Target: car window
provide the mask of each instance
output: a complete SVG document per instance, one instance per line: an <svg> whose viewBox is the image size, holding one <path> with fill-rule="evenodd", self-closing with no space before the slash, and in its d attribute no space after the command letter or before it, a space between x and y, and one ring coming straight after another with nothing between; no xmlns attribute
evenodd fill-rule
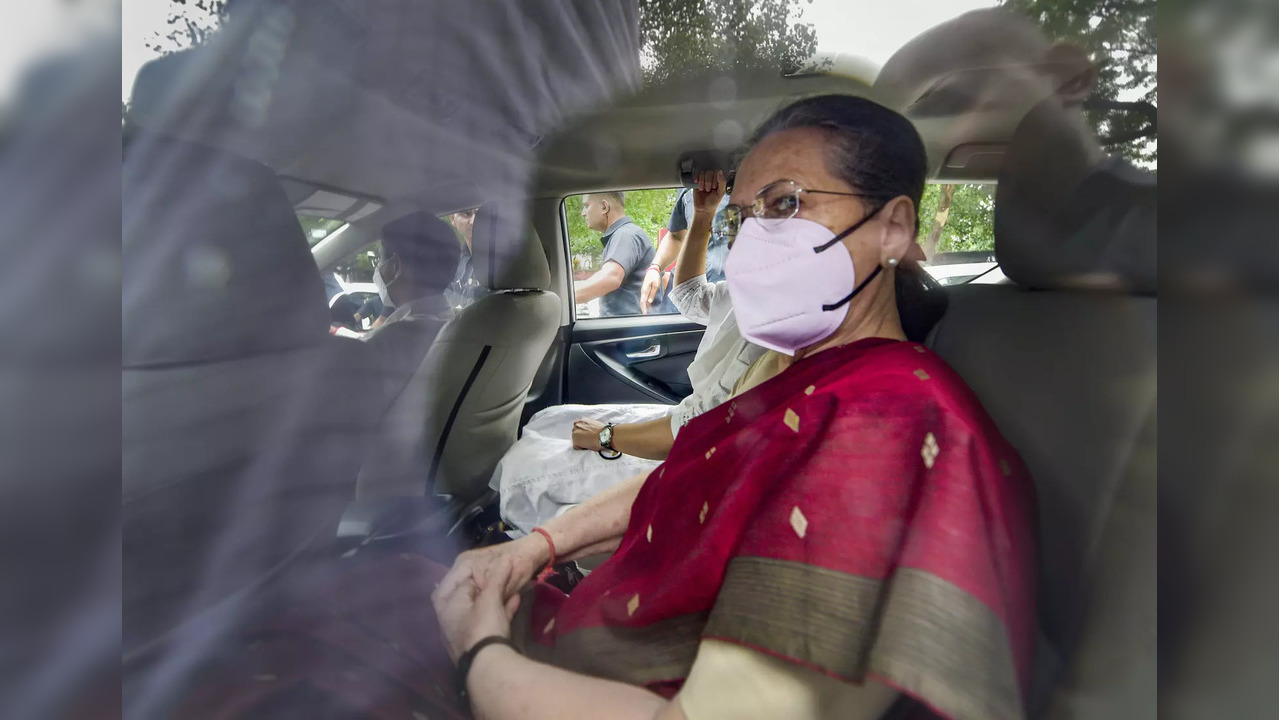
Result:
<svg viewBox="0 0 1279 720"><path fill-rule="evenodd" d="M569 239L577 319L675 313L679 312L669 298L673 274L673 263L662 268L665 284L646 313L642 312L640 297L647 269L656 259L661 240L669 232L682 232L691 220L691 200L681 188L661 189L597 194L605 203L621 201L625 220L615 220L601 231L604 221L618 216L612 208L606 217L600 207L592 205L590 194L570 196L563 203ZM943 285L998 281L1003 278L995 259L993 226L994 184L939 184L928 184L920 204L920 242L928 259L924 268ZM727 239L713 234L707 254L707 279L712 282L724 279L723 268L728 252ZM594 282L606 261L618 264L623 274L621 285L603 293Z"/></svg>
<svg viewBox="0 0 1279 720"><path fill-rule="evenodd" d="M375 241L353 253L344 259L328 273L323 276L333 327L360 333L372 329L379 316L387 314L381 304L379 295L373 280L373 270L384 257L384 251L380 241Z"/></svg>
<svg viewBox="0 0 1279 720"><path fill-rule="evenodd" d="M298 219L306 236L308 244L314 246L347 224L344 220L335 219L304 214L298 214Z"/></svg>
<svg viewBox="0 0 1279 720"><path fill-rule="evenodd" d="M670 233L685 233L692 215L691 195L679 187L620 192L577 195L566 198L563 205L571 254L571 269L578 318L609 317L679 313L670 298L675 258L673 244L669 256L661 257L662 240ZM707 254L707 280L723 280L723 264L727 254L727 239L712 235ZM642 302L641 294L649 267L660 260L661 286L647 306Z"/></svg>
<svg viewBox="0 0 1279 720"><path fill-rule="evenodd" d="M364 247L349 256L337 265L335 270L343 279L345 283L360 284L373 284L373 271L385 256L385 252L380 239Z"/></svg>
<svg viewBox="0 0 1279 720"><path fill-rule="evenodd" d="M920 206L920 230L919 239L927 259L924 268L944 286L1001 279L994 253L994 184L937 184L927 185Z"/></svg>

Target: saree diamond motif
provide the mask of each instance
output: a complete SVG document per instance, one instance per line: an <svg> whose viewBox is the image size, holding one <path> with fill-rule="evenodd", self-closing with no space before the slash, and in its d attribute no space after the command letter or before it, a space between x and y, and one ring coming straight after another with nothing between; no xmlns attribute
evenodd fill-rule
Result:
<svg viewBox="0 0 1279 720"><path fill-rule="evenodd" d="M543 634L549 634L553 630L555 623L555 618L551 618L548 622L543 629Z"/></svg>
<svg viewBox="0 0 1279 720"><path fill-rule="evenodd" d="M798 506L794 506L790 516L790 524L799 538L804 539L808 525L808 521Z"/></svg>
<svg viewBox="0 0 1279 720"><path fill-rule="evenodd" d="M923 446L921 450L921 456L927 468L932 468L939 453L939 447L933 434L930 431L925 437Z"/></svg>
<svg viewBox="0 0 1279 720"><path fill-rule="evenodd" d="M914 370L914 375L921 380L927 380L931 377L925 370L921 369Z"/></svg>
<svg viewBox="0 0 1279 720"><path fill-rule="evenodd" d="M646 537L647 541L651 543L652 541L652 525L650 524L647 528Z"/></svg>
<svg viewBox="0 0 1279 720"><path fill-rule="evenodd" d="M815 385L810 385L805 389L804 393L807 395L811 395L816 389Z"/></svg>
<svg viewBox="0 0 1279 720"><path fill-rule="evenodd" d="M699 524L704 524L707 515L709 510L709 506L708 502L704 502L699 515Z"/></svg>
<svg viewBox="0 0 1279 720"><path fill-rule="evenodd" d="M923 346L919 345L915 345L914 348L917 352L921 353L925 353L927 351L926 350Z"/></svg>
<svg viewBox="0 0 1279 720"><path fill-rule="evenodd" d="M713 445L705 454L705 457L708 461L712 457L716 450L716 449Z"/></svg>
<svg viewBox="0 0 1279 720"><path fill-rule="evenodd" d="M627 604L628 616L633 616L639 607L640 601L639 594L634 594Z"/></svg>
<svg viewBox="0 0 1279 720"><path fill-rule="evenodd" d="M788 426L793 431L797 433L799 432L799 425L800 419L798 414L788 407L783 417L784 424Z"/></svg>

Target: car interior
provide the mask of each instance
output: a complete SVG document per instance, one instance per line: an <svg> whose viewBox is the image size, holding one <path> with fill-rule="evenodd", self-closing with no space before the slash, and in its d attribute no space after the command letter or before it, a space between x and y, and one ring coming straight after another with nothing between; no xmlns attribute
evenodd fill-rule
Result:
<svg viewBox="0 0 1279 720"><path fill-rule="evenodd" d="M270 117L250 132L229 133L217 117L193 117L192 87L227 89L215 45L154 61L139 74L134 91L135 128L126 151L125 196L148 197L149 215L125 218L126 288L137 257L158 281L146 283L143 301L172 308L171 322L124 322L125 575L159 565L189 568L169 586L126 600L126 663L142 664L167 645L186 640L214 614L231 627L303 587L307 564L369 546L451 529L460 544L472 541L467 528L496 511L493 470L531 415L554 404L675 403L690 390L686 373L704 329L676 315L577 319L563 200L590 191L675 187L682 155L740 144L769 113L796 98L825 93L869 94L866 81L834 71L794 74L746 70L699 75L590 102L543 137L519 125L469 132L474 144L449 149L450 131L465 117L432 122L439 105L395 98L415 75L388 71L377 79L312 72L317 57L287 58L280 72L311 76L344 99L305 118ZM950 285L948 311L926 342L966 380L1031 469L1040 502L1040 634L1032 715L1045 718L1128 717L1155 691L1156 288L1080 287L1046 254L1024 261L993 281ZM373 407L367 347L332 335L320 277L379 239L382 226L412 212L447 213L475 207L475 275L487 292L439 330L389 407ZM950 116L914 119L927 148L931 182L998 183L1001 160L1014 138L948 147ZM377 470L387 451L423 459L427 470L407 483ZM994 257L1017 249L1027 225L1004 220L996 191ZM343 227L311 245L294 218L301 212L342 220ZM386 421L409 431L398 447L379 451L374 429ZM302 485L277 484L275 468L306 467ZM139 539L166 532L184 538L175 544L130 543L131 528ZM235 283L236 293L202 293L200 283ZM214 541L229 529L246 528L231 548ZM435 163L428 169L403 157L407 147ZM236 493L209 490L234 475ZM156 259L162 246L182 254ZM284 524L254 514L288 516Z"/></svg>

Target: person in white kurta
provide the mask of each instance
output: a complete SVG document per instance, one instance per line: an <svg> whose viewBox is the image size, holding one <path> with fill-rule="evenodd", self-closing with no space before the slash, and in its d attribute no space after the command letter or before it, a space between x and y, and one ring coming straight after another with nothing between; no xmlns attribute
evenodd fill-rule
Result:
<svg viewBox="0 0 1279 720"><path fill-rule="evenodd" d="M569 436L574 423L587 416L600 423L611 422L638 426L658 420L666 421L672 438L693 418L725 401L744 371L765 351L745 341L739 333L725 282L707 283L703 274L673 289L670 297L686 318L708 326L688 371L694 391L676 406L653 404L625 405L565 405L548 408L531 417L520 438L499 463L490 487L499 490L501 515L508 525L523 533L629 477L657 466L662 458L646 458L625 454L615 460L606 460L597 453L577 450Z"/></svg>
<svg viewBox="0 0 1279 720"><path fill-rule="evenodd" d="M524 429L520 440L504 456L490 485L500 493L501 517L520 534L638 473L647 472L664 460L681 428L694 418L725 401L746 369L765 351L745 341L739 333L726 282L708 283L704 273L705 252L709 239L709 215L692 224L675 273L688 278L672 289L670 297L684 317L707 327L688 373L694 391L677 405L568 405L551 407L534 415ZM612 446L623 454L613 460L605 459L599 452L598 435L606 423L614 423ZM712 214L723 193L722 187L696 194Z"/></svg>

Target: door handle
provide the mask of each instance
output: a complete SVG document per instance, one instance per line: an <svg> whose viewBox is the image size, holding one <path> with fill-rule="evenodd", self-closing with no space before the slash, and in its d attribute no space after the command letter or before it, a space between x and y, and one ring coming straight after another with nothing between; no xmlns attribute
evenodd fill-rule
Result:
<svg viewBox="0 0 1279 720"><path fill-rule="evenodd" d="M661 353L661 348L660 344L655 344L643 350L634 352L629 352L625 353L625 357L634 360L657 358Z"/></svg>

